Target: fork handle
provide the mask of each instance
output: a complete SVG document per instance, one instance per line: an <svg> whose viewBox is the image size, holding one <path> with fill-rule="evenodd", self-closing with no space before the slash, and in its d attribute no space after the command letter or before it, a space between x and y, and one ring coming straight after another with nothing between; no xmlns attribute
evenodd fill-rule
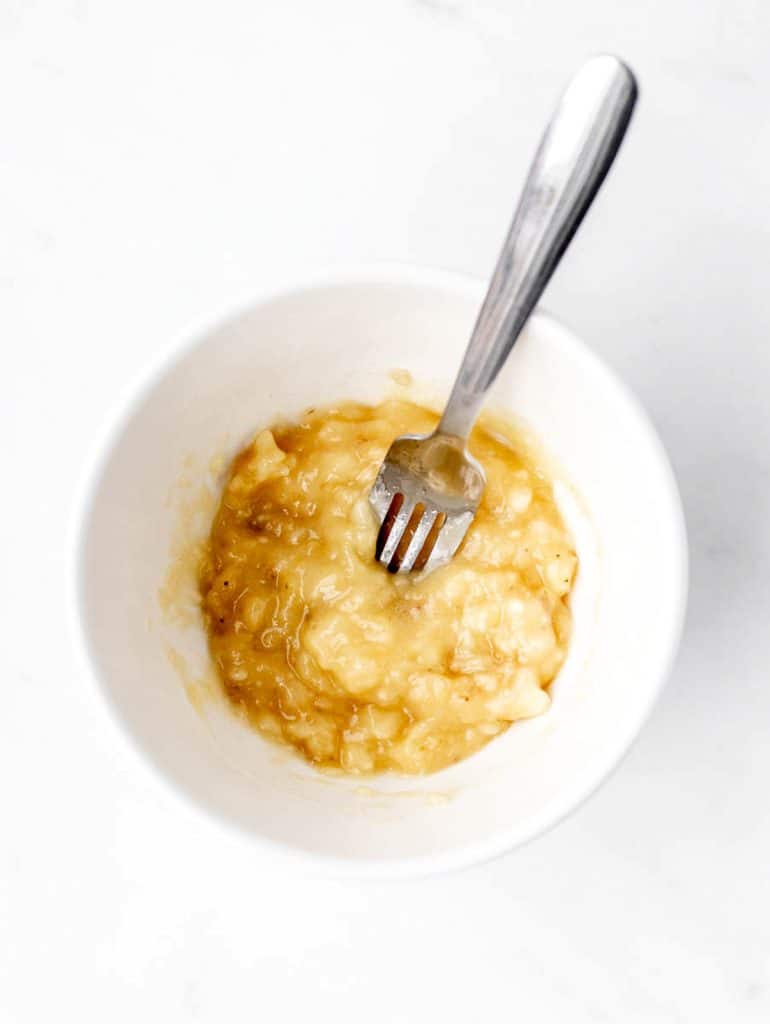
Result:
<svg viewBox="0 0 770 1024"><path fill-rule="evenodd" d="M482 403L608 172L628 126L638 93L635 77L629 68L614 56L602 55L589 60L571 80L540 143L450 397L437 431L466 439Z"/></svg>

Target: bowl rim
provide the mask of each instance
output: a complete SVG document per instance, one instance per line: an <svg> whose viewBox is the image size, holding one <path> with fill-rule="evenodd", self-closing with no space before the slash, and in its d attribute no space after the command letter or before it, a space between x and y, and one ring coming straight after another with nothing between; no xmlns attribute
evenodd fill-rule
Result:
<svg viewBox="0 0 770 1024"><path fill-rule="evenodd" d="M69 516L67 544L68 620L80 676L89 679L115 730L122 738L121 751L162 783L159 789L199 819L218 823L230 832L244 838L266 858L282 865L299 864L322 876L386 880L422 877L463 869L497 858L549 831L581 806L614 773L637 739L673 669L684 625L688 590L689 564L686 525L679 490L667 453L643 405L621 378L585 342L555 316L538 306L532 318L546 325L554 337L616 393L634 419L660 469L676 551L671 576L674 592L674 613L660 642L659 667L639 716L613 741L604 760L588 779L567 787L543 812L528 819L525 825L506 828L480 839L437 853L391 858L358 858L354 856L320 854L260 835L227 814L204 802L156 764L124 719L120 708L103 683L88 633L84 611L85 584L84 565L90 515L99 486L117 443L144 399L175 365L225 324L235 322L261 306L313 290L360 285L398 285L443 290L481 301L485 280L470 274L401 262L376 262L341 267L273 284L184 329L153 358L124 388L84 457Z"/></svg>

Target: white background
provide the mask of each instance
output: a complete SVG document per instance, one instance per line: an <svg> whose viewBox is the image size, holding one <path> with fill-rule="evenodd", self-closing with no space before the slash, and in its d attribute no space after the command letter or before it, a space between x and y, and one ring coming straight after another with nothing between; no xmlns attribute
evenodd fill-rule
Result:
<svg viewBox="0 0 770 1024"><path fill-rule="evenodd" d="M766 1021L770 1015L770 403L770 59L770 9L764 0L375 0L226 0L204 4L180 0L1 0L0 5L0 313L3 500L0 526L2 689L0 712L0 1019L5 1023L71 1020L393 1022L519 1020L528 1022ZM584 336L644 400L669 450L685 501L692 549L692 591L683 649L668 689L628 759L591 802L549 835L497 862L453 876L405 884L358 884L275 874L249 848L174 802L128 750L71 653L65 610L66 527L74 485L89 444L124 389L161 347L273 283L341 263L394 258L489 274L539 131L568 75L585 54L613 49L633 63L643 86L637 117L614 172L547 296L546 304Z"/></svg>

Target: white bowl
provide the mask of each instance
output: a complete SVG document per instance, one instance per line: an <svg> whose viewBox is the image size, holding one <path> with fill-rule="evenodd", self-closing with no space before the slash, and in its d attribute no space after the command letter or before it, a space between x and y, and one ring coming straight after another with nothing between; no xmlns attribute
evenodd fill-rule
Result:
<svg viewBox="0 0 770 1024"><path fill-rule="evenodd" d="M105 696L126 733L176 791L273 852L293 854L333 872L399 877L468 865L511 849L544 831L581 803L612 770L638 733L670 669L680 634L686 597L686 536L676 484L662 446L638 403L586 347L552 317L538 313L516 346L489 404L510 410L531 426L555 462L561 505L576 535L582 566L574 599L574 636L567 663L552 689L553 704L543 717L515 725L476 755L436 775L421 778L385 776L366 780L321 776L293 755L266 743L231 713L221 697L196 682L210 676L202 627L195 616L172 623L157 601L179 533L204 534L214 497L192 506L182 527L173 494L194 495L215 454L232 455L254 430L279 415L345 397L376 401L388 391L390 370L402 366L437 394L446 393L467 341L484 289L482 282L408 267L355 272L263 299L252 308L183 345L148 376L106 435L82 493L74 553L75 597L84 649Z"/></svg>

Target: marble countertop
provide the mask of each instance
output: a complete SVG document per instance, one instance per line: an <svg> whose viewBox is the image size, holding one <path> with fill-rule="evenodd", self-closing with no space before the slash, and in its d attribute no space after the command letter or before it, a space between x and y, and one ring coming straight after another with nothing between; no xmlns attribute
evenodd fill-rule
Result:
<svg viewBox="0 0 770 1024"><path fill-rule="evenodd" d="M300 0L204 3L176 0L5 0L0 9L0 332L4 367L0 419L6 488L0 529L3 703L0 715L0 1019L10 1023L86 1020L393 1022L493 1020L540 1022L754 1022L770 1018L770 582L770 290L768 286L770 123L770 8L759 0L584 0L421 0ZM605 48L625 56L640 76L642 94L635 124L615 170L548 294L546 305L582 334L643 400L665 442L680 482L691 535L692 591L683 648L666 694L625 762L591 802L550 834L497 862L436 880L380 885L276 875L246 846L173 803L131 756L74 660L65 617L67 516L85 450L124 387L168 341L272 284L337 264L395 258L488 275L541 127L569 72L588 54Z"/></svg>

